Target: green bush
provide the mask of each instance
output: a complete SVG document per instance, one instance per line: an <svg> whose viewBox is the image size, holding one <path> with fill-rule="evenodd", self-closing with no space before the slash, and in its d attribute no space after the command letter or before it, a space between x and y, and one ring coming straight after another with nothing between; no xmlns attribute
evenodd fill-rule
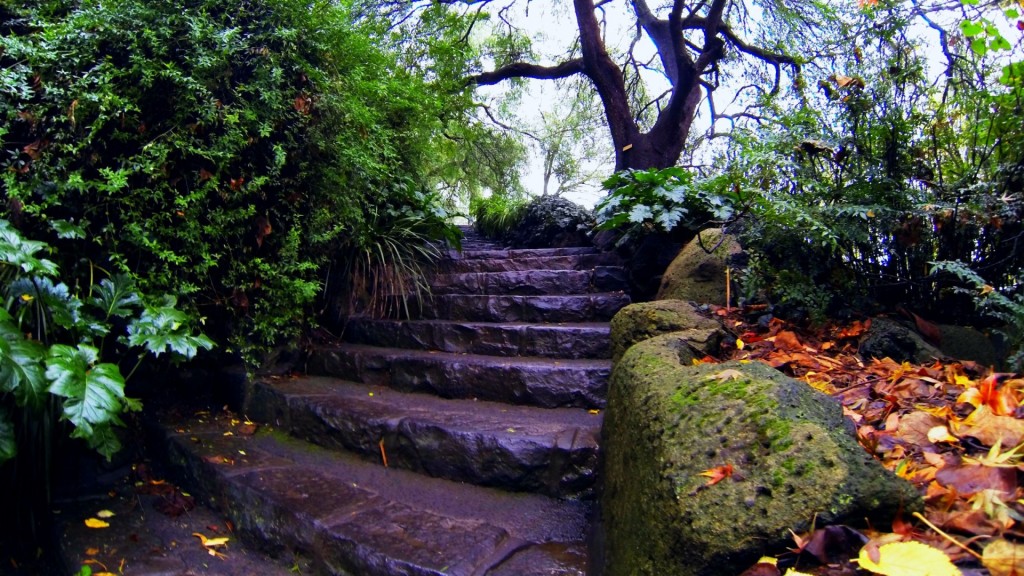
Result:
<svg viewBox="0 0 1024 576"><path fill-rule="evenodd" d="M493 194L488 197L474 197L470 204L470 211L473 216L475 229L487 238L503 241L508 239L511 233L517 229L525 214L525 210L529 203L528 197L512 194Z"/></svg>
<svg viewBox="0 0 1024 576"><path fill-rule="evenodd" d="M431 159L431 141L446 119L458 114L459 97L443 101L429 82L397 65L399 56L378 47L372 38L380 32L373 21L356 21L343 3L319 0L56 1L9 10L8 32L0 38L0 142L0 173L6 217L28 236L57 246L62 272L80 282L96 269L129 274L144 291L175 293L185 307L209 319L213 334L255 362L261 351L296 335L310 315L322 285L324 265L345 246L362 245L361 230L381 225L377 215L404 203L414 213L422 204L391 192L394 180L415 179L417 167ZM426 236L443 236L449 232L431 225Z"/></svg>

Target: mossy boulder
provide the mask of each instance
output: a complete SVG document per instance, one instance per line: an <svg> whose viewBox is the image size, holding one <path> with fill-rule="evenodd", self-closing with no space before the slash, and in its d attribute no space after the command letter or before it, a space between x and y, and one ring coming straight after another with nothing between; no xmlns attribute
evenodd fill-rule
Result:
<svg viewBox="0 0 1024 576"><path fill-rule="evenodd" d="M689 346L699 352L698 357L706 355L715 355L726 334L717 321L701 315L697 309L690 303L678 300L659 300L628 305L619 311L611 320L611 346L613 362L618 361L629 347L637 343L661 334L680 332L686 337Z"/></svg>
<svg viewBox="0 0 1024 576"><path fill-rule="evenodd" d="M674 299L721 305L726 305L726 269L733 257L742 253L741 246L735 237L724 233L719 229L709 229L700 232L682 249L663 274L656 299Z"/></svg>
<svg viewBox="0 0 1024 576"><path fill-rule="evenodd" d="M870 521L876 526L885 526L902 506L906 514L921 508L921 498L911 485L887 471L858 445L839 405L832 399L760 363L692 364L694 357L684 335L666 333L631 347L613 369L603 433L606 459L606 486L602 506L607 535L607 575L736 575L752 565L763 553L778 553L791 543L790 532L833 523ZM702 471L731 464L733 475L711 486Z"/></svg>

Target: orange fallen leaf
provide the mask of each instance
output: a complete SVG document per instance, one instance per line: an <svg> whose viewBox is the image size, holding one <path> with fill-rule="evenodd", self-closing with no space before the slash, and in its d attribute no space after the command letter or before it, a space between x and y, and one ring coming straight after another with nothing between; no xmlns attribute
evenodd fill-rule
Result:
<svg viewBox="0 0 1024 576"><path fill-rule="evenodd" d="M87 518L84 522L87 527L96 529L100 529L109 527L111 525L109 523L104 521L97 518Z"/></svg>
<svg viewBox="0 0 1024 576"><path fill-rule="evenodd" d="M732 476L734 472L734 467L730 464L726 464L721 466L715 467L702 472L698 475L704 476L709 478L705 485L706 486L711 486L716 484L723 480Z"/></svg>

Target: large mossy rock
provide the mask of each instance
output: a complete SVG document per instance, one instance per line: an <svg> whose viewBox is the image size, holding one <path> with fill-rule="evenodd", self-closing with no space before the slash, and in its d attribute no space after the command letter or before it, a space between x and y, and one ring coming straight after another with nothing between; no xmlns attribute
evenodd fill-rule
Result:
<svg viewBox="0 0 1024 576"><path fill-rule="evenodd" d="M613 369L603 433L606 459L605 488L602 504L607 540L607 575L736 575L753 564L763 552L779 552L792 540L788 530L802 531L810 526L868 519L876 526L885 526L902 506L905 513L922 508L920 497L911 485L888 472L858 445L837 403L832 399L760 363L692 364L694 356L683 334L665 334L631 347ZM711 486L701 472L723 465L733 466L733 476Z"/></svg>
<svg viewBox="0 0 1024 576"><path fill-rule="evenodd" d="M593 213L589 210L568 200L557 197L545 196L533 200L527 207L523 217L516 230L511 232L510 241L515 248L543 248L591 246L591 240L589 235L595 224Z"/></svg>
<svg viewBox="0 0 1024 576"><path fill-rule="evenodd" d="M682 249L663 274L656 299L674 299L721 305L726 305L726 269L732 257L741 253L742 249L735 237L724 233L719 229L708 229L701 232Z"/></svg>
<svg viewBox="0 0 1024 576"><path fill-rule="evenodd" d="M630 304L619 311L611 320L611 348L613 362L617 362L628 348L639 342L661 334L679 332L686 338L688 345L698 353L698 358L707 355L716 355L726 335L717 321L701 315L692 304L678 300L661 300L657 301Z"/></svg>

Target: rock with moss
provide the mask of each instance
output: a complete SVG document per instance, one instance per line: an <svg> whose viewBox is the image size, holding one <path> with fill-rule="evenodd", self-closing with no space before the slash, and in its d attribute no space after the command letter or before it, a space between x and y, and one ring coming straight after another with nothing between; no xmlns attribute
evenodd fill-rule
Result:
<svg viewBox="0 0 1024 576"><path fill-rule="evenodd" d="M735 236L725 234L719 229L709 229L700 232L682 249L663 274L656 299L674 299L721 305L726 305L726 268L731 265L731 261L743 252Z"/></svg>
<svg viewBox="0 0 1024 576"><path fill-rule="evenodd" d="M635 303L621 309L611 320L611 347L613 361L618 361L629 347L637 343L655 336L672 332L680 332L685 336L688 346L696 352L698 357L709 355L716 355L722 342L727 336L718 322L704 316L690 303L678 300L661 300L651 302Z"/></svg>
<svg viewBox="0 0 1024 576"><path fill-rule="evenodd" d="M901 507L905 514L921 509L921 498L910 484L890 473L859 446L838 404L832 399L760 363L691 364L694 357L683 334L664 334L635 345L626 352L613 371L605 420L606 485L602 503L607 536L607 575L696 575L739 574L763 554L781 552L791 541L789 530L800 531L827 524L870 521L874 526L886 526ZM703 472L728 465L732 474L715 484Z"/></svg>

